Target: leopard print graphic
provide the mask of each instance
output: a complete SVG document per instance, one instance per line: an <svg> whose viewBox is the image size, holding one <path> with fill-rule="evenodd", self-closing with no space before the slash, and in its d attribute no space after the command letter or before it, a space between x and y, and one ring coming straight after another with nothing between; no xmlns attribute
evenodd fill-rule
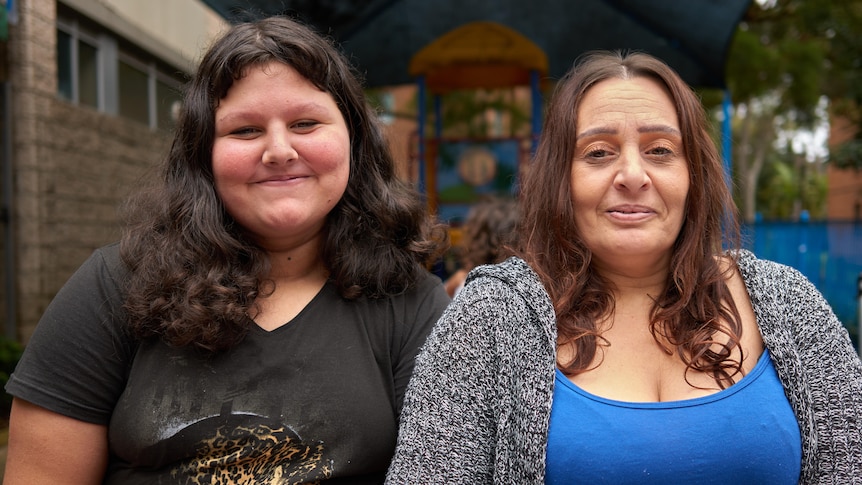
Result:
<svg viewBox="0 0 862 485"><path fill-rule="evenodd" d="M332 476L333 469L332 462L324 459L324 447L322 443L304 443L290 430L284 426L275 428L262 424L250 426L219 426L212 437L201 441L198 446L196 457L173 469L172 476L177 482L192 485L267 485L318 484L323 480Z"/></svg>

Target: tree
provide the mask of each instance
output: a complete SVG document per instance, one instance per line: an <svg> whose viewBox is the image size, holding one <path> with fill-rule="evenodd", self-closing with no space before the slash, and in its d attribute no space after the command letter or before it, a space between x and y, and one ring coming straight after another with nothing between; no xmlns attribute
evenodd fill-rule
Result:
<svg viewBox="0 0 862 485"><path fill-rule="evenodd" d="M733 96L734 170L735 181L740 193L736 194L745 220L752 221L757 210L756 202L760 175L770 154L776 151L774 144L780 129L808 127L817 120L816 110L821 97L827 95L833 114L844 116L858 124L862 117L862 0L758 0L753 3L743 19L729 51L726 73L728 87ZM862 167L862 158L855 157L862 149L851 149L835 159L844 166L856 164ZM705 100L716 99L705 95Z"/></svg>
<svg viewBox="0 0 862 485"><path fill-rule="evenodd" d="M515 88L509 89L451 91L441 96L442 129L450 136L473 138L530 136L530 119L529 98L525 96L518 98ZM433 108L433 99L429 96L429 113Z"/></svg>
<svg viewBox="0 0 862 485"><path fill-rule="evenodd" d="M447 136L470 138L501 137L526 137L530 135L532 113L529 104L530 100L529 93L522 88L519 96L518 88L488 90L467 90L453 91L440 95L441 117L440 123ZM366 91L370 104L380 113L389 116L416 120L418 110L417 106L418 100L415 96L402 112L394 112L388 109L384 101L386 89L370 89ZM428 95L426 101L426 134L431 135L434 131L434 95Z"/></svg>
<svg viewBox="0 0 862 485"><path fill-rule="evenodd" d="M807 211L814 219L826 216L823 211L827 188L826 184L827 180L820 161L808 162L802 154L795 153L788 147L783 151L778 151L770 154L760 176L757 200L758 212L766 219L799 219L802 211Z"/></svg>
<svg viewBox="0 0 862 485"><path fill-rule="evenodd" d="M862 170L862 130L859 131L854 139L847 141L837 148L835 152L830 155L830 162L836 167L842 169L849 169ZM855 124L859 125L859 121Z"/></svg>

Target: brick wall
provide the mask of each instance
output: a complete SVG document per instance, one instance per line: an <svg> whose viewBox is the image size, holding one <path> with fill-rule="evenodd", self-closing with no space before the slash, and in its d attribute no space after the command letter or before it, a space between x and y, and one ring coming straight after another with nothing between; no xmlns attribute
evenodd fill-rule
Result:
<svg viewBox="0 0 862 485"><path fill-rule="evenodd" d="M27 341L44 309L67 279L95 248L117 239L119 232L117 207L129 191L166 152L169 141L166 136L135 122L103 114L89 108L76 106L57 98L56 51L56 2L45 0L18 0L19 24L10 31L10 73L12 84L14 199L11 222L14 231L16 264L14 268L4 268L14 274L17 335L23 342Z"/></svg>
<svg viewBox="0 0 862 485"><path fill-rule="evenodd" d="M827 196L827 217L832 220L862 220L862 171L851 169L838 169L829 163L827 170L829 189ZM857 132L859 128L846 118L834 116L830 119L831 125L829 141L830 147L835 147L853 138Z"/></svg>

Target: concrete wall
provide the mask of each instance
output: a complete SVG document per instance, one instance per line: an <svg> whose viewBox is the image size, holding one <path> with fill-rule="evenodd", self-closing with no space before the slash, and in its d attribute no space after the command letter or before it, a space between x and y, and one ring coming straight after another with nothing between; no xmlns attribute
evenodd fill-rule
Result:
<svg viewBox="0 0 862 485"><path fill-rule="evenodd" d="M214 36L228 25L225 21L198 0L99 0L120 16L137 26L150 35L158 39L187 59L196 62Z"/></svg>

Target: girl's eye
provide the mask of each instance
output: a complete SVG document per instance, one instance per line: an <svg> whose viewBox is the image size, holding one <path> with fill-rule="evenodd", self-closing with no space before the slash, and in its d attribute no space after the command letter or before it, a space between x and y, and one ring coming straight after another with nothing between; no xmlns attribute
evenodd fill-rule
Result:
<svg viewBox="0 0 862 485"><path fill-rule="evenodd" d="M241 128L235 129L230 132L231 135L245 137L251 136L259 132L256 128L248 127L243 127Z"/></svg>
<svg viewBox="0 0 862 485"><path fill-rule="evenodd" d="M294 124L295 127L299 129L308 129L313 127L320 123L319 122L310 120L304 120L306 121L301 121Z"/></svg>

